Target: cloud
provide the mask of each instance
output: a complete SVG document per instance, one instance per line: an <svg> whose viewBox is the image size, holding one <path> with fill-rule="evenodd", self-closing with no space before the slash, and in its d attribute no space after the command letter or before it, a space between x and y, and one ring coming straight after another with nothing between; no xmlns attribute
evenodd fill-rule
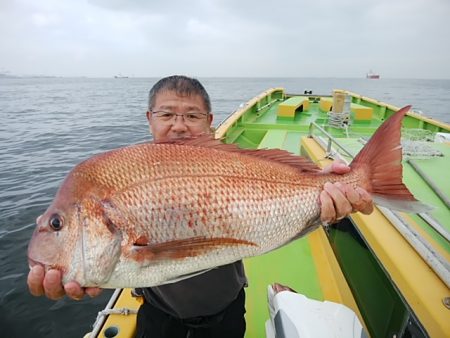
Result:
<svg viewBox="0 0 450 338"><path fill-rule="evenodd" d="M342 0L338 2L330 0L303 1L289 0L279 3L266 1L208 0L175 1L117 0L62 1L54 0L17 0L0 3L0 41L3 51L0 57L0 68L21 74L37 74L80 76L111 76L118 72L139 76L156 76L174 73L187 73L199 76L322 76L359 77L371 67L387 77L450 77L450 68L445 60L450 59L450 46L445 42L450 31L450 24L446 17L450 11L450 0Z"/></svg>

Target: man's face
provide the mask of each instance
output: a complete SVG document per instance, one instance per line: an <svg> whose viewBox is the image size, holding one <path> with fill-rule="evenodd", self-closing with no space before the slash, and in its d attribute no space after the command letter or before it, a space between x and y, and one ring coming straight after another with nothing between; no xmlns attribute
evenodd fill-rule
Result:
<svg viewBox="0 0 450 338"><path fill-rule="evenodd" d="M156 95L155 102L151 112L147 112L147 116L150 126L150 130L153 135L155 141L160 141L170 139L174 139L198 135L206 133L210 133L210 128L212 121L212 114L209 114L204 104L202 97L198 95L184 96L179 96L175 91L163 91ZM165 112L179 114L173 120L169 121L160 118L153 112ZM187 121L185 116L179 116L183 114L198 114L205 117L195 122Z"/></svg>

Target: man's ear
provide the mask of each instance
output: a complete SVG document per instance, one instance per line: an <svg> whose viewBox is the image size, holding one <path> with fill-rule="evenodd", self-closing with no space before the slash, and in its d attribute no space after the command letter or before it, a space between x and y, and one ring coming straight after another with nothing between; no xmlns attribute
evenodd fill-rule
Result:
<svg viewBox="0 0 450 338"><path fill-rule="evenodd" d="M208 114L208 122L211 127L213 120L213 114L212 112Z"/></svg>
<svg viewBox="0 0 450 338"><path fill-rule="evenodd" d="M146 115L147 119L150 125L151 123L151 112L147 110Z"/></svg>

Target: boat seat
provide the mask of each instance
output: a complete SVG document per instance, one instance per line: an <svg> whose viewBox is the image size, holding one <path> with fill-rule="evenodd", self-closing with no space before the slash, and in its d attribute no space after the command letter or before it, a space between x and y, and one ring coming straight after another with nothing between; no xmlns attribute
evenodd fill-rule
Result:
<svg viewBox="0 0 450 338"><path fill-rule="evenodd" d="M295 113L301 106L304 112L305 111L309 109L309 101L308 97L302 96L296 96L288 99L280 104L279 103L277 117L285 118L294 119L295 115Z"/></svg>
<svg viewBox="0 0 450 338"><path fill-rule="evenodd" d="M353 112L354 116L354 120L361 120L359 121L367 120L371 120L373 115L373 108L358 104L354 103L351 103L351 112ZM333 100L333 98L321 98L320 100L319 107L322 112L328 112L332 110Z"/></svg>
<svg viewBox="0 0 450 338"><path fill-rule="evenodd" d="M285 130L268 130L261 141L258 147L258 149L263 149L274 148L283 149L284 143L287 135L287 131Z"/></svg>
<svg viewBox="0 0 450 338"><path fill-rule="evenodd" d="M332 97L328 98L321 97L319 102L319 106L320 110L324 112L328 112L332 110L331 109L333 104L333 99Z"/></svg>
<svg viewBox="0 0 450 338"><path fill-rule="evenodd" d="M351 111L354 115L354 120L360 120L358 121L365 120L371 120L373 115L373 108L365 106L358 104L352 103L351 106Z"/></svg>

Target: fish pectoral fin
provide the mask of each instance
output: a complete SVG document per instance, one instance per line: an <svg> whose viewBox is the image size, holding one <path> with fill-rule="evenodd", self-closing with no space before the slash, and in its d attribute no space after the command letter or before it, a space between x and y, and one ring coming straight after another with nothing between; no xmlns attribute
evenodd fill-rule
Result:
<svg viewBox="0 0 450 338"><path fill-rule="evenodd" d="M194 237L190 238L176 240L159 243L150 243L144 246L141 245L132 247L133 254L137 260L149 260L153 261L157 260L176 259L182 259L182 258L198 256L211 250L223 247L238 246L242 245L249 246L256 246L256 244L252 242L235 238L221 237L210 238L202 237Z"/></svg>

